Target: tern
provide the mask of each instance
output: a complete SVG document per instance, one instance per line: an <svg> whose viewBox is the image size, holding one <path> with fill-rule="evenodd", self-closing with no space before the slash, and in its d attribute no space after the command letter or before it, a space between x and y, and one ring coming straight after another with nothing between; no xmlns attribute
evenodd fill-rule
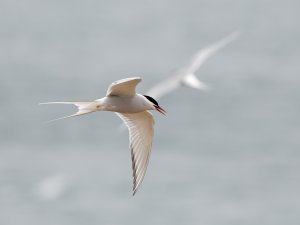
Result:
<svg viewBox="0 0 300 225"><path fill-rule="evenodd" d="M207 91L211 88L209 86L197 78L195 74L198 69L202 66L204 62L220 50L239 37L241 31L237 30L217 41L197 51L197 52L186 66L180 69L176 72L170 76L164 79L149 89L145 94L151 96L157 100L170 93L180 87L185 86L200 90ZM123 132L126 128L124 123L119 126L118 130Z"/></svg>
<svg viewBox="0 0 300 225"><path fill-rule="evenodd" d="M43 104L72 104L78 107L78 110L75 114L50 121L49 122L55 121L61 119L73 117L90 113L101 111L108 111L115 112L121 119L127 127L129 131L129 137L133 175L133 196L137 192L144 178L149 161L154 133L154 121L152 113L147 110L156 110L166 116L166 111L160 107L157 101L153 98L147 95L143 95L136 93L136 85L141 82L141 77L134 77L132 78L127 78L116 81L111 84L108 89L105 97L93 101L77 102L54 102L40 103Z"/></svg>
<svg viewBox="0 0 300 225"><path fill-rule="evenodd" d="M201 81L195 76L195 72L200 68L207 59L227 45L238 37L240 33L239 31L235 31L215 43L211 44L204 48L199 50L192 58L190 62L184 67L179 70L174 74L168 77L152 87L146 94L151 96L156 99L158 99L171 92L181 86L186 86L197 89L202 90L209 90L209 87L205 83Z"/></svg>

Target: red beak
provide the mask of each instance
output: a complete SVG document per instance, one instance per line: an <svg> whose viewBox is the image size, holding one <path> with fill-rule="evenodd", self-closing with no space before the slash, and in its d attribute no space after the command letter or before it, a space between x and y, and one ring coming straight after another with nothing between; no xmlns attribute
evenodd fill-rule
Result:
<svg viewBox="0 0 300 225"><path fill-rule="evenodd" d="M167 112L162 108L159 106L155 106L155 109L159 112L164 115L166 115Z"/></svg>

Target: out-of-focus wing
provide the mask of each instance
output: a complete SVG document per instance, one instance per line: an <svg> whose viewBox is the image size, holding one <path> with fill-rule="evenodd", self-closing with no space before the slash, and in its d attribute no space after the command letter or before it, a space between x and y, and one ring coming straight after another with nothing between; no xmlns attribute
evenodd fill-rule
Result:
<svg viewBox="0 0 300 225"><path fill-rule="evenodd" d="M151 96L156 99L158 99L163 96L174 90L180 86L183 85L202 90L207 90L210 88L206 84L199 80L195 75L195 73L208 58L234 40L239 36L240 31L236 31L218 41L198 51L194 56L188 65L184 67L178 71L173 75L168 77L157 84L150 89L147 93L147 95Z"/></svg>
<svg viewBox="0 0 300 225"><path fill-rule="evenodd" d="M173 91L179 87L181 85L180 80L178 76L170 76L172 77L168 77L157 84L155 85L147 91L146 95L150 96L157 100L168 93Z"/></svg>
<svg viewBox="0 0 300 225"><path fill-rule="evenodd" d="M167 94L173 91L181 86L189 86L189 87L205 91L209 90L209 86L200 80L193 74L188 74L185 76L181 76L181 74L177 74L174 76L168 77L154 86L148 90L147 94L157 100Z"/></svg>
<svg viewBox="0 0 300 225"><path fill-rule="evenodd" d="M220 50L238 37L240 33L239 31L236 31L214 43L198 51L194 56L190 62L186 67L182 69L182 76L184 76L187 74L191 74L195 73L204 62L211 56L215 53Z"/></svg>

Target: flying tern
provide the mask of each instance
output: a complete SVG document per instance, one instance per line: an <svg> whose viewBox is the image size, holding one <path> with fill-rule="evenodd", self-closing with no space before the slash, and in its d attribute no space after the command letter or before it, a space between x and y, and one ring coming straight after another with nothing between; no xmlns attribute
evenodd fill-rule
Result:
<svg viewBox="0 0 300 225"><path fill-rule="evenodd" d="M136 85L141 82L141 78L137 77L129 78L116 81L111 84L108 89L105 97L93 101L81 102L56 102L40 103L43 104L72 104L78 107L78 110L75 114L57 119L56 120L73 117L99 111L108 111L115 112L125 124L129 131L129 138L131 153L133 176L133 195L136 193L144 178L150 157L154 132L154 120L152 114L147 110L155 110L165 115L166 111L162 108L159 105L155 99L147 95L143 95L136 93Z"/></svg>
<svg viewBox="0 0 300 225"><path fill-rule="evenodd" d="M205 83L201 81L195 76L195 72L199 69L208 58L227 45L238 37L240 33L239 31L236 31L214 43L198 51L187 65L179 70L174 74L168 77L152 87L146 94L151 96L156 99L158 99L181 86L186 86L197 89L204 90L208 90L209 88Z"/></svg>
<svg viewBox="0 0 300 225"><path fill-rule="evenodd" d="M240 31L237 30L217 41L201 49L194 55L189 63L184 67L179 70L174 74L164 79L155 85L146 92L147 95L151 96L157 100L173 91L182 86L186 86L200 90L206 91L210 89L210 87L196 77L195 73L203 64L210 57L230 43L239 37ZM119 131L125 131L125 125L120 123Z"/></svg>

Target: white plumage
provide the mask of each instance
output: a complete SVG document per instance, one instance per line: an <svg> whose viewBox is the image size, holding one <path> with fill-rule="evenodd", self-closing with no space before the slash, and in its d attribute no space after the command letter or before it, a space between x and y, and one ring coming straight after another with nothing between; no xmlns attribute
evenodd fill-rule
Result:
<svg viewBox="0 0 300 225"><path fill-rule="evenodd" d="M171 92L181 86L186 86L197 89L202 90L208 90L210 87L196 77L195 73L203 64L207 59L227 45L238 37L240 32L236 31L214 43L205 47L205 48L201 49L194 55L189 63L184 67L179 70L174 74L161 81L148 90L147 94L156 99L158 99Z"/></svg>
<svg viewBox="0 0 300 225"><path fill-rule="evenodd" d="M156 110L165 115L165 110L161 108L155 100L149 96L140 95L136 93L136 86L142 79L138 77L133 77L120 80L112 83L108 88L106 96L103 98L87 102L57 102L41 103L44 104L73 104L78 107L78 112L70 116L64 117L60 119L82 115L88 113L100 111L110 111L115 112L123 121L128 128L132 162L133 178L133 194L135 194L143 181L149 161L151 151L154 132L154 120L152 114L146 110Z"/></svg>

